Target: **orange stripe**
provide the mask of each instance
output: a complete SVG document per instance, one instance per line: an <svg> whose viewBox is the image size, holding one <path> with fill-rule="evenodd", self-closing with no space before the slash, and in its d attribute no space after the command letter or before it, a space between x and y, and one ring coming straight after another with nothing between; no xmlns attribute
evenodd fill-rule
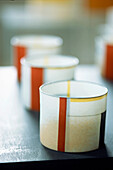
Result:
<svg viewBox="0 0 113 170"><path fill-rule="evenodd" d="M26 48L22 46L14 46L14 65L16 66L17 70L17 77L19 82L21 79L21 66L20 62L21 58L25 56L26 54Z"/></svg>
<svg viewBox="0 0 113 170"><path fill-rule="evenodd" d="M107 45L106 48L106 78L113 80L113 45Z"/></svg>
<svg viewBox="0 0 113 170"><path fill-rule="evenodd" d="M31 68L31 109L36 111L40 111L40 103L39 100L40 102L39 95L39 88L43 83L43 69L41 68Z"/></svg>
<svg viewBox="0 0 113 170"><path fill-rule="evenodd" d="M60 98L59 114L59 119L58 134L58 151L60 151L64 152L65 150L65 136L66 122L66 111L67 99L65 98Z"/></svg>
<svg viewBox="0 0 113 170"><path fill-rule="evenodd" d="M17 66L17 57L18 59L17 54L17 47L15 46L13 46L13 63L16 68Z"/></svg>

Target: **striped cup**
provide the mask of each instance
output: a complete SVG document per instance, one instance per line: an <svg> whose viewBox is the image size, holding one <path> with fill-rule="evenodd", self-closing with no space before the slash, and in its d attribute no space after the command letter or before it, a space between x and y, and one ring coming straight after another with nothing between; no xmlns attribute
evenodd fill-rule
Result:
<svg viewBox="0 0 113 170"><path fill-rule="evenodd" d="M31 56L21 59L22 69L22 77L21 86L23 102L26 108L32 110L38 111L40 110L39 93L39 88L43 83L52 81L63 80L69 80L74 79L74 74L75 68L79 62L79 61L76 57L59 55L52 56L38 57L36 56L38 55L33 55L35 56Z"/></svg>
<svg viewBox="0 0 113 170"><path fill-rule="evenodd" d="M63 41L60 37L47 35L22 35L24 36L20 35L22 36L16 36L11 39L11 44L13 48L13 55L14 65L16 66L17 70L17 77L19 82L21 79L21 66L20 61L22 57L32 54L38 54L42 56L44 55L59 54L61 51L61 47L63 43Z"/></svg>
<svg viewBox="0 0 113 170"><path fill-rule="evenodd" d="M109 80L113 81L113 35L108 35L104 36L101 36L96 38L95 42L96 48L96 59L99 65L101 72L102 76Z"/></svg>
<svg viewBox="0 0 113 170"><path fill-rule="evenodd" d="M76 81L72 80L70 81L61 81L46 83L40 87L40 140L42 144L48 148L58 151L65 152L82 152L91 151L97 149L102 146L103 146L104 142L105 124L106 110L107 94L108 90L104 87L93 83L81 81Z"/></svg>

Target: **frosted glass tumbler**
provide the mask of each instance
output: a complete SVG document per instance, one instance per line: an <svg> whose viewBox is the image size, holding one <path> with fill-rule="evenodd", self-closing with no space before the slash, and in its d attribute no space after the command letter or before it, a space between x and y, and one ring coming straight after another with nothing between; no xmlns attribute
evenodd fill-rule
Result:
<svg viewBox="0 0 113 170"><path fill-rule="evenodd" d="M105 77L105 78L113 81L113 35L111 36L112 35L107 35L105 36L101 36L96 38L95 42L96 50L96 60L99 65L102 76Z"/></svg>
<svg viewBox="0 0 113 170"><path fill-rule="evenodd" d="M37 36L39 35L22 35L20 36L16 36L11 39L11 43L13 50L13 55L14 65L16 66L17 70L17 75L19 82L21 79L21 68L20 59L25 56L32 54L39 54L41 56L46 55L57 54L61 53L61 47L63 43L63 42L62 38L55 36L43 35Z"/></svg>
<svg viewBox="0 0 113 170"><path fill-rule="evenodd" d="M79 62L79 61L76 57L59 55L54 55L56 56L50 56L40 57L34 56L28 57L21 59L22 67L22 77L21 86L23 102L26 108L33 110L39 111L40 110L39 97L39 88L43 83L52 81L63 80L69 80L74 79L74 74L75 68Z"/></svg>
<svg viewBox="0 0 113 170"><path fill-rule="evenodd" d="M76 81L72 80L70 81L61 81L46 83L40 87L40 140L42 144L48 148L58 151L67 152L82 152L91 151L97 149L102 146L103 146L104 142L105 125L106 111L107 96L108 90L104 87L93 83L81 81Z"/></svg>

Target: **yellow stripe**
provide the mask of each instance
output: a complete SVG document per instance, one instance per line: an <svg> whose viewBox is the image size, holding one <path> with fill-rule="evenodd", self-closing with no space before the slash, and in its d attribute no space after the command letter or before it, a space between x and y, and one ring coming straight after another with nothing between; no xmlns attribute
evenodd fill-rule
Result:
<svg viewBox="0 0 113 170"><path fill-rule="evenodd" d="M49 58L47 57L45 57L44 60L44 65L47 66L48 66L49 62Z"/></svg>
<svg viewBox="0 0 113 170"><path fill-rule="evenodd" d="M70 97L70 81L67 81L67 97Z"/></svg>
<svg viewBox="0 0 113 170"><path fill-rule="evenodd" d="M72 98L71 97L70 102L88 102L93 101L100 100L107 96L107 94L105 94L105 95L97 97L91 98L80 98L82 99Z"/></svg>
<svg viewBox="0 0 113 170"><path fill-rule="evenodd" d="M38 49L36 48L41 49L42 47L43 46L39 43L36 42L41 42L42 38L37 37L39 38L34 39L33 48Z"/></svg>
<svg viewBox="0 0 113 170"><path fill-rule="evenodd" d="M35 4L40 2L44 4L48 3L46 4L51 3L56 3L60 4L61 3L66 4L67 3L74 2L71 0L45 0L47 1L43 0L36 0L31 2L33 3L31 4Z"/></svg>
<svg viewBox="0 0 113 170"><path fill-rule="evenodd" d="M35 49L41 49L43 47L39 44L34 43L32 47Z"/></svg>
<svg viewBox="0 0 113 170"><path fill-rule="evenodd" d="M75 66L71 66L67 67L69 66L65 67L67 66L63 67L64 66L60 67L48 67L48 69L56 70L59 69L67 69L74 68L76 66L74 65Z"/></svg>

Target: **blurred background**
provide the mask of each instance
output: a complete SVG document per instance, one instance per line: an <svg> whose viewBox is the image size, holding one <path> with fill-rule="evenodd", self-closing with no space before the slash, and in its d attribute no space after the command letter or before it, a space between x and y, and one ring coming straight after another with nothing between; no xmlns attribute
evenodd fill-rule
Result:
<svg viewBox="0 0 113 170"><path fill-rule="evenodd" d="M69 55L73 55L79 58L81 64L95 64L95 37L102 34L107 34L108 32L112 32L113 26L113 0L0 0L0 66L12 65L13 61L11 51L10 39L15 35L34 34L45 34L61 36L64 40L63 49L63 54Z"/></svg>

